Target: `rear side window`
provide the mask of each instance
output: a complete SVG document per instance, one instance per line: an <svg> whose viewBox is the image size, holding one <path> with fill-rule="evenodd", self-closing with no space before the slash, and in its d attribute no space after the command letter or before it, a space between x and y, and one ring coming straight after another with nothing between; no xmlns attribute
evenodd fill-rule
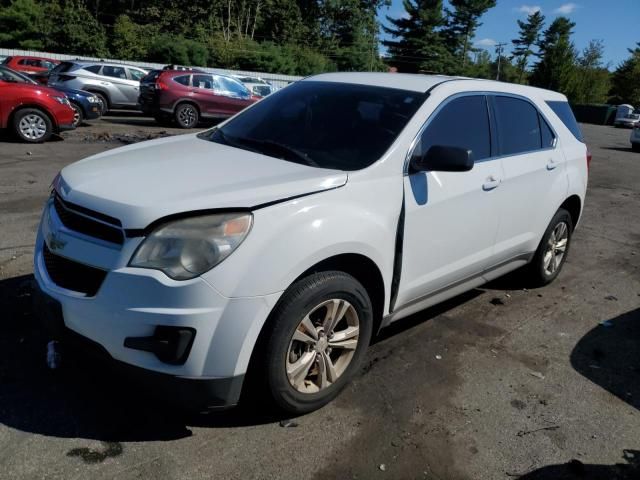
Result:
<svg viewBox="0 0 640 480"><path fill-rule="evenodd" d="M538 111L528 101L510 97L496 96L494 99L494 105L498 138L498 154L503 156L516 154L541 149L541 136Z"/></svg>
<svg viewBox="0 0 640 480"><path fill-rule="evenodd" d="M182 75L184 76L179 76L174 78L173 80L176 82L185 86L188 86L189 84L189 80L190 76L188 75Z"/></svg>
<svg viewBox="0 0 640 480"><path fill-rule="evenodd" d="M99 74L100 70L103 67L100 65L90 65L92 66L85 67L85 70L95 74Z"/></svg>
<svg viewBox="0 0 640 480"><path fill-rule="evenodd" d="M421 136L419 145L414 152L414 156L424 154L434 145L458 147L471 150L476 161L490 157L491 153L490 130L486 101L483 95L465 96L454 99L445 105L428 125Z"/></svg>
<svg viewBox="0 0 640 480"><path fill-rule="evenodd" d="M127 79L125 71L126 70L122 67L110 66L103 66L102 74L110 77L122 79Z"/></svg>
<svg viewBox="0 0 640 480"><path fill-rule="evenodd" d="M546 103L554 112L571 132L577 140L584 143L584 139L581 131L573 113L568 103L563 101L547 101Z"/></svg>

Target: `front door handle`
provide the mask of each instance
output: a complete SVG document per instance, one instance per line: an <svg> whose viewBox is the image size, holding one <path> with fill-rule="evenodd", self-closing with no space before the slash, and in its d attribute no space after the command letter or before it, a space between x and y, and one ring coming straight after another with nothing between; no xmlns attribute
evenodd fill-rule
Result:
<svg viewBox="0 0 640 480"><path fill-rule="evenodd" d="M488 191L492 190L496 188L500 185L500 180L492 175L487 178L483 184L482 187L484 191Z"/></svg>
<svg viewBox="0 0 640 480"><path fill-rule="evenodd" d="M552 159L550 159L547 164L546 167L549 171L553 170L559 165Z"/></svg>

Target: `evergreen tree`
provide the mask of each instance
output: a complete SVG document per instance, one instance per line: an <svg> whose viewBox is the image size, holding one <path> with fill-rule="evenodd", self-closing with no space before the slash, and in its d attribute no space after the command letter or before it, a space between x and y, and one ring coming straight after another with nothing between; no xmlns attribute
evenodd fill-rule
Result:
<svg viewBox="0 0 640 480"><path fill-rule="evenodd" d="M383 26L384 31L391 35L394 40L387 40L382 43L387 47L390 58L388 62L402 72L445 73L450 73L454 68L452 55L448 49L441 29L445 25L442 0L403 0L403 5L406 12L405 16L396 19L388 17L391 27Z"/></svg>
<svg viewBox="0 0 640 480"><path fill-rule="evenodd" d="M589 104L587 103L605 103L610 87L610 74L607 68L603 64L603 60L604 46L602 40L592 40L579 57L576 69L576 84L574 101L577 103Z"/></svg>
<svg viewBox="0 0 640 480"><path fill-rule="evenodd" d="M575 95L576 61L577 54L570 38L575 24L565 17L557 17L544 33L542 40L538 42L539 51L537 55L541 59L535 66L530 78L531 85L561 92L571 98Z"/></svg>
<svg viewBox="0 0 640 480"><path fill-rule="evenodd" d="M447 21L447 26L444 33L451 52L462 61L461 67L463 72L468 60L468 54L471 49L470 44L476 30L481 24L479 20L481 16L496 5L496 0L448 0L453 10L447 9L448 20Z"/></svg>
<svg viewBox="0 0 640 480"><path fill-rule="evenodd" d="M540 11L536 11L528 16L526 22L519 20L517 22L520 29L519 34L519 38L511 41L514 46L513 53L513 57L516 61L518 72L517 83L523 83L523 79L527 66L529 57L535 52L531 49L539 42L540 33L544 23L545 18Z"/></svg>
<svg viewBox="0 0 640 480"><path fill-rule="evenodd" d="M640 41L634 49L629 49L631 56L616 68L611 79L612 87L610 92L612 96L611 101L618 104L623 103L628 103L636 106L640 105Z"/></svg>

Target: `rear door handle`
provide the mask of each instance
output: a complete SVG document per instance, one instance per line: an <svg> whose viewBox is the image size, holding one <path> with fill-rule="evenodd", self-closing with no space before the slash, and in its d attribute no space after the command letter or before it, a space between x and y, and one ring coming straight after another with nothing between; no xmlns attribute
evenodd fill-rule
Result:
<svg viewBox="0 0 640 480"><path fill-rule="evenodd" d="M552 159L550 159L547 164L546 167L549 171L553 170L559 165Z"/></svg>
<svg viewBox="0 0 640 480"><path fill-rule="evenodd" d="M484 191L488 191L492 190L496 188L500 185L500 180L495 177L492 175L487 178L483 184L482 187Z"/></svg>

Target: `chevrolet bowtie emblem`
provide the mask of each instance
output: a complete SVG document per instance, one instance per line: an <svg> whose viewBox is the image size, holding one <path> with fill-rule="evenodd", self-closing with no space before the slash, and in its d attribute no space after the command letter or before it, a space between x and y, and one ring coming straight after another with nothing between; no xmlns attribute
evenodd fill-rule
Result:
<svg viewBox="0 0 640 480"><path fill-rule="evenodd" d="M67 242L62 240L61 239L57 237L55 233L49 233L48 237L47 238L47 242L49 249L53 251L56 250L61 250L66 246Z"/></svg>

